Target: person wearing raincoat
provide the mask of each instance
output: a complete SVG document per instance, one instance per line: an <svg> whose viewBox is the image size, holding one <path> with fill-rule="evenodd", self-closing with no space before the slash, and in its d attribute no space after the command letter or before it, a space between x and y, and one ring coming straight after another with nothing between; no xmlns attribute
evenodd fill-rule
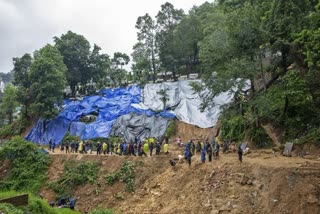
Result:
<svg viewBox="0 0 320 214"><path fill-rule="evenodd" d="M166 143L164 145L164 153L167 154L169 153L169 145L170 144Z"/></svg>
<svg viewBox="0 0 320 214"><path fill-rule="evenodd" d="M81 141L79 145L79 150L78 148L79 152L79 153L83 153L83 141Z"/></svg>
<svg viewBox="0 0 320 214"><path fill-rule="evenodd" d="M107 149L108 147L106 142L104 142L102 146L102 150L104 155L106 155Z"/></svg>
<svg viewBox="0 0 320 214"><path fill-rule="evenodd" d="M146 142L144 144L143 148L143 152L147 155L149 151L149 145L147 139Z"/></svg>

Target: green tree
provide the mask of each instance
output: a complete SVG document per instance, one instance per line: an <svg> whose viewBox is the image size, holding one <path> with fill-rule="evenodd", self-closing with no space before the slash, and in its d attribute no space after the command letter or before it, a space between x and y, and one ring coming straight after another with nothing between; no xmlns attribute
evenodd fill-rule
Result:
<svg viewBox="0 0 320 214"><path fill-rule="evenodd" d="M50 45L46 45L37 52L34 58L34 61L31 66L30 71L30 79L32 83L31 88L33 103L33 110L38 113L46 119L53 118L57 112L57 108L54 108L54 104L61 104L63 97L63 93L66 83L66 77L67 68L63 62L63 58L60 53L56 47Z"/></svg>
<svg viewBox="0 0 320 214"><path fill-rule="evenodd" d="M148 58L148 54L146 50L146 49L142 43L139 42L135 44L133 48L133 53L131 54L133 63L131 68L133 72L133 81L136 83L143 85L148 81L149 77L149 72L151 69L151 64L149 59Z"/></svg>
<svg viewBox="0 0 320 214"><path fill-rule="evenodd" d="M4 92L4 96L1 104L0 105L0 110L9 121L9 124L11 124L13 120L13 114L15 110L18 105L17 98L17 91L15 87L11 84L9 84L5 87Z"/></svg>
<svg viewBox="0 0 320 214"><path fill-rule="evenodd" d="M142 44L142 46L139 45L140 50L143 46L144 47L144 51L136 52L136 54L141 53L145 54L140 57L141 58L146 57L146 62L149 62L150 65L148 66L152 75L153 82L155 82L157 70L158 70L157 49L155 42L156 30L156 28L155 23L151 16L148 13L143 16L138 17L137 21L135 26L138 31L137 36L139 44ZM143 67L147 69L147 66Z"/></svg>
<svg viewBox="0 0 320 214"><path fill-rule="evenodd" d="M90 55L89 62L89 68L91 75L93 81L97 83L98 83L99 86L102 87L106 84L106 78L108 70L110 69L111 63L109 56L109 55L100 53L101 49L100 47L95 44L93 50Z"/></svg>
<svg viewBox="0 0 320 214"><path fill-rule="evenodd" d="M174 79L176 79L177 63L175 59L175 55L176 46L174 38L174 30L178 23L184 15L184 11L180 9L180 10L174 8L172 4L168 2L164 3L166 4L161 5L161 9L158 13L156 17L157 21L157 26L156 43L159 50L159 57L161 62L161 66L167 71L172 71Z"/></svg>
<svg viewBox="0 0 320 214"><path fill-rule="evenodd" d="M67 80L70 87L72 91L73 97L76 91L76 87L78 83L85 84L91 80L90 70L88 67L88 62L90 55L90 45L84 36L69 31L65 34L62 34L60 38L54 37L55 46L60 52L63 57L63 61L67 68Z"/></svg>
<svg viewBox="0 0 320 214"><path fill-rule="evenodd" d="M30 105L32 101L30 98L30 89L31 83L29 75L30 73L30 68L33 61L32 56L29 54L25 54L20 58L13 58L13 63L14 67L13 69L14 75L14 79L13 83L17 88L17 98L18 102L22 104L24 118L28 118L29 117L28 112Z"/></svg>

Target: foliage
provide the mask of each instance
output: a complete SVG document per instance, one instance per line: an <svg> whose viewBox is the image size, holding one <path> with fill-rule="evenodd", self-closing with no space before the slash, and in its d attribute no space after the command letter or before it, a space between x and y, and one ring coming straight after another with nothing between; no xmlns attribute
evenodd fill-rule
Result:
<svg viewBox="0 0 320 214"><path fill-rule="evenodd" d="M25 213L21 210L17 208L10 204L6 203L0 203L0 212L4 214L22 214Z"/></svg>
<svg viewBox="0 0 320 214"><path fill-rule="evenodd" d="M3 144L0 150L0 160L9 159L12 163L12 167L6 179L0 185L3 190L7 189L19 191L28 191L33 193L37 193L46 178L46 171L50 162L50 160L48 156L41 152L39 148L34 144L26 141L20 137L14 137L9 141Z"/></svg>
<svg viewBox="0 0 320 214"><path fill-rule="evenodd" d="M138 43L134 47L134 54L133 59L135 63L135 68L140 72L147 72L148 77L151 72L153 81L155 83L157 69L158 69L157 49L156 42L156 26L154 21L150 15L147 13L143 16L138 17L137 21L135 26L138 31L137 34Z"/></svg>
<svg viewBox="0 0 320 214"><path fill-rule="evenodd" d="M165 134L169 137L171 137L175 135L175 130L176 132L175 128L175 124L174 120L171 120L166 130Z"/></svg>
<svg viewBox="0 0 320 214"><path fill-rule="evenodd" d="M54 37L55 46L60 52L63 57L63 61L67 68L67 74L66 78L71 88L73 96L75 94L75 88L78 83L87 83L91 78L89 74L88 69L87 63L90 55L90 44L84 36L71 32L73 31L69 31L65 34L62 34L60 38L58 37Z"/></svg>
<svg viewBox="0 0 320 214"><path fill-rule="evenodd" d="M83 185L89 183L95 183L97 178L97 175L99 170L98 166L96 162L91 162L85 161L78 163L74 161L67 161L64 166L64 171L62 175L55 181L49 183L49 186L57 193L57 197L70 197L78 186Z"/></svg>
<svg viewBox="0 0 320 214"><path fill-rule="evenodd" d="M80 212L72 210L68 208L54 208L49 206L46 200L41 199L37 197L32 194L28 193L29 195L29 202L27 206L13 207L15 206L10 205L10 208L8 214L15 213L24 213L31 212L35 214L44 214L42 213L51 214L79 214ZM0 192L0 199L4 198L13 197L18 195L22 193L12 191L8 191L10 192ZM6 204L0 204L0 211L6 211L8 208Z"/></svg>
<svg viewBox="0 0 320 214"><path fill-rule="evenodd" d="M11 84L7 84L4 90L4 96L2 100L2 103L0 103L0 111L4 113L4 114L7 118L9 120L9 124L11 124L13 120L13 114L15 110L18 105L17 98L17 91L15 87Z"/></svg>
<svg viewBox="0 0 320 214"><path fill-rule="evenodd" d="M135 167L133 163L129 161L127 161L121 166L120 170L115 172L111 174L109 174L104 177L106 181L107 184L112 185L117 181L121 181L125 183L126 191L130 192L134 192L135 174Z"/></svg>
<svg viewBox="0 0 320 214"><path fill-rule="evenodd" d="M30 79L32 82L31 89L33 101L33 109L41 115L46 119L51 119L57 113L57 109L53 108L55 103L62 104L63 92L66 82L65 75L66 71L66 67L63 62L63 58L58 50L54 47L50 45L46 45L46 46L42 48L36 53L34 61L31 66L30 71Z"/></svg>
<svg viewBox="0 0 320 214"><path fill-rule="evenodd" d="M163 108L165 111L166 107L166 104L168 100L169 102L169 97L167 93L167 89L162 89L156 93L159 95L160 95L160 100L161 100L163 104Z"/></svg>
<svg viewBox="0 0 320 214"><path fill-rule="evenodd" d="M93 210L89 213L92 214L114 214L114 211L111 209L98 208Z"/></svg>
<svg viewBox="0 0 320 214"><path fill-rule="evenodd" d="M5 125L0 128L0 138L5 138L13 136L15 133L13 127L13 125L11 124L7 124L9 125Z"/></svg>

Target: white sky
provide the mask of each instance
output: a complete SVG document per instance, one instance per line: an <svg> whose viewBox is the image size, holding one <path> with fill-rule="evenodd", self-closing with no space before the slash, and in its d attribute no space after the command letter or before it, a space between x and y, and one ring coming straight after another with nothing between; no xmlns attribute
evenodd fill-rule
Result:
<svg viewBox="0 0 320 214"><path fill-rule="evenodd" d="M81 34L90 42L92 47L94 42L101 47L103 52L111 55L115 52L123 52L129 55L132 53L132 48L136 41L136 33L135 24L138 17L148 13L154 17L160 9L160 6L166 2L172 3L176 9L182 9L186 12L194 5L200 6L206 0L100 0L0 0L0 72L8 72L13 69L12 60L13 57L20 57L25 53L31 53L49 43L53 43L53 37L58 36L70 30L76 33ZM212 0L207 1L212 3Z"/></svg>

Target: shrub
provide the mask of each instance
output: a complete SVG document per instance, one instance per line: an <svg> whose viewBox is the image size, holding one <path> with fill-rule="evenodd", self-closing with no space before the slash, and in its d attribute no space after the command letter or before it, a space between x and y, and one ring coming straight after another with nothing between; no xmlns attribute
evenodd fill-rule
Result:
<svg viewBox="0 0 320 214"><path fill-rule="evenodd" d="M96 209L94 209L94 210L89 213L91 214L114 214L114 211L112 209L108 209L98 208Z"/></svg>
<svg viewBox="0 0 320 214"><path fill-rule="evenodd" d="M171 137L174 136L175 132L175 124L173 119L172 122L171 120L166 130L165 134L169 136L167 137Z"/></svg>
<svg viewBox="0 0 320 214"><path fill-rule="evenodd" d="M9 214L22 214L25 213L21 210L17 208L10 204L6 203L0 203L0 213Z"/></svg>
<svg viewBox="0 0 320 214"><path fill-rule="evenodd" d="M135 174L135 168L132 162L128 161L127 161L121 166L120 170L111 174L109 174L104 177L105 179L107 184L111 185L115 183L117 181L121 181L125 183L126 191L130 192L134 192Z"/></svg>
<svg viewBox="0 0 320 214"><path fill-rule="evenodd" d="M0 184L0 189L7 189L19 191L28 191L32 193L37 193L46 178L46 172L50 162L49 156L43 154L39 148L34 144L26 141L20 137L14 137L13 139L3 144L0 150L0 160L9 159L12 163L12 167L5 181Z"/></svg>
<svg viewBox="0 0 320 214"><path fill-rule="evenodd" d="M77 163L74 161L67 161L64 166L64 171L63 173L58 180L55 181L50 183L49 186L57 193L57 197L65 196L66 197L71 197L77 186L83 185L87 183L95 183L97 178L98 171L99 171L97 163L95 162L84 161L84 162Z"/></svg>

